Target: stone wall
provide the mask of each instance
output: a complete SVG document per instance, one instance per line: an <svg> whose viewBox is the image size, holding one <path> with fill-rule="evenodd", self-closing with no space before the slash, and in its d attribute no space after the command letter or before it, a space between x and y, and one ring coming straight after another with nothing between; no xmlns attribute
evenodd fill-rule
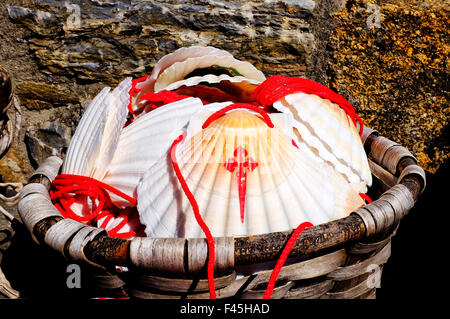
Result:
<svg viewBox="0 0 450 319"><path fill-rule="evenodd" d="M426 170L433 173L448 156L448 78L446 73L448 45L448 9L436 1L316 1L310 0L286 1L104 1L8 0L0 4L0 64L8 69L15 80L15 88L24 109L24 123L20 138L0 164L0 173L4 180L25 182L31 171L49 154L63 154L78 121L89 101L105 85L113 86L126 76L138 77L149 73L158 59L180 47L192 45L210 45L225 49L239 58L252 62L267 75L279 74L309 77L329 86L350 100L367 124L406 146L415 153Z"/></svg>
<svg viewBox="0 0 450 319"><path fill-rule="evenodd" d="M85 1L78 0L68 1L41 0L37 1L16 1L12 0L0 5L0 14L4 25L1 29L2 47L0 63L11 72L16 81L16 91L25 110L23 130L20 140L0 163L0 174L7 180L25 181L32 169L48 154L63 152L88 101L106 85L113 86L127 76L139 77L151 72L153 65L163 56L182 46L199 45L212 45L229 51L237 57L252 62L268 75L279 74L305 76L315 48L315 36L311 26L314 21L316 4L313 0L291 1Z"/></svg>
<svg viewBox="0 0 450 319"><path fill-rule="evenodd" d="M449 35L449 7L444 5L444 1L377 1L379 8L369 4L374 1L348 1L345 9L335 15L336 28L330 39L332 54L327 70L329 85L339 92L349 97L367 125L380 131L383 135L400 143L416 155L421 165L430 173L435 173L440 166L449 156L449 122L450 110L448 101L449 85L448 67ZM375 13L381 12L378 22Z"/></svg>

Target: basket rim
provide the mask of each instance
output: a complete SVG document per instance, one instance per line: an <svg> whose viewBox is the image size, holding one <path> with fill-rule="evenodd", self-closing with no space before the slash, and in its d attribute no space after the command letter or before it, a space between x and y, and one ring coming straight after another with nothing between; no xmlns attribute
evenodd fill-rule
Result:
<svg viewBox="0 0 450 319"><path fill-rule="evenodd" d="M414 205L426 185L425 172L417 164L417 160L405 148L380 135L377 131L364 127L362 141L369 160L373 162L371 169L378 166L385 170L386 163L394 171L390 173L397 180L397 184L392 186L377 199L370 204L362 206L345 217L307 228L301 233L290 253L290 257L306 256L339 248L343 245L363 240L369 240L387 232L391 232ZM293 230L248 236L214 237L219 249L226 250L223 257L216 261L218 269L228 269L237 265L252 264L276 259L291 234ZM129 239L111 237L105 231L99 232L84 245L82 254L90 263L100 267L123 266L130 266L130 247L134 241L153 241L152 245L159 241L165 243L161 250L167 249L167 243L181 242L179 238L162 238L140 237ZM31 225L25 223L36 242L48 244L45 239L49 229L65 218L61 216L49 216ZM199 250L203 249L203 253L193 252L198 255L197 266L189 271L198 272L203 268L206 258L206 238L183 238L183 243L176 244L184 248L187 243L196 241ZM41 168L45 163L29 178L29 184L42 184L49 191L52 180L58 172L53 172ZM148 260L131 266L148 270L154 263ZM392 159L385 154L397 155L396 164L392 166ZM23 220L27 220L19 208L19 213ZM55 161L55 156L46 159ZM62 161L58 156L59 162L58 171ZM23 196L18 202L22 201L28 196ZM393 152L393 145L398 152Z"/></svg>

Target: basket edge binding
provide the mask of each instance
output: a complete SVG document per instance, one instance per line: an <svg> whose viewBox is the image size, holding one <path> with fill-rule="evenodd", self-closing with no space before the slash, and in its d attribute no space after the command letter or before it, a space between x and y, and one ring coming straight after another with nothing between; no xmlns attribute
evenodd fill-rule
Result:
<svg viewBox="0 0 450 319"><path fill-rule="evenodd" d="M91 226L64 221L64 219L50 201L48 194L52 181L58 173L62 160L55 155L47 159L29 179L29 184L23 188L19 202L19 214L35 242L49 245L60 252L68 259L79 260L104 268L110 268L117 265L131 267L147 271L164 271L172 274L195 275L202 271L207 261L206 242L204 238L188 239L174 239L135 238L130 240L110 237L103 231ZM375 201L356 210L344 218L308 228L299 236L291 252L290 257L307 255L320 252L346 243L372 239L378 235L392 230L413 206L426 184L425 172L417 165L417 161L405 148L379 135L376 131L364 127L362 138L367 154L379 165L389 170L399 176L397 184L383 194ZM290 235L292 231L281 232L245 237L225 237L215 238L218 255L215 267L217 274L228 272L236 265L249 264L276 259ZM169 270L167 258L168 251L173 255ZM56 235L64 229L65 236ZM36 201L39 205L29 204Z"/></svg>

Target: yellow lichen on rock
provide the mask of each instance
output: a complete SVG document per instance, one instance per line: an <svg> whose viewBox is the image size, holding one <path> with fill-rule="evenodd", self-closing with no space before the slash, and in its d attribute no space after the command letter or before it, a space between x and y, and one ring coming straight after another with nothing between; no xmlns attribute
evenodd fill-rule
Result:
<svg viewBox="0 0 450 319"><path fill-rule="evenodd" d="M370 1L348 1L346 9L335 15L337 27L332 37L333 57L329 64L329 85L339 92L344 94L353 102L367 125L379 130L381 134L400 143L413 152L427 171L434 173L449 156L448 134L449 118L447 59L449 49L448 44L448 33L449 17L444 4L440 5L435 1L389 1L379 4L380 26L376 27L368 23L372 14L368 9Z"/></svg>

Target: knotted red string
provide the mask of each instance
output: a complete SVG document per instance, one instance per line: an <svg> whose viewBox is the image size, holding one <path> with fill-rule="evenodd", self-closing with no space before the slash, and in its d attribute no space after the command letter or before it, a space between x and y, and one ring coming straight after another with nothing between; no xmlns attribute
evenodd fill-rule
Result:
<svg viewBox="0 0 450 319"><path fill-rule="evenodd" d="M361 118L356 113L350 102L340 95L336 93L329 88L321 84L311 80L297 77L288 77L277 75L270 77L257 87L254 93L255 98L262 106L266 107L271 105L285 96L291 94L298 92L302 92L308 94L313 94L325 99L327 99L339 105L347 114L352 120L356 128L356 122L359 122L359 133L361 136L363 129L363 123Z"/></svg>
<svg viewBox="0 0 450 319"><path fill-rule="evenodd" d="M128 216L123 216L122 219L118 225L107 231L108 235L112 237L124 238L128 238L132 237L136 235L136 233L133 229L127 232L123 232L119 233L119 232L129 221ZM108 211L103 211L105 212L100 214L93 220L97 221L101 219L102 217L106 217L105 218L102 222L99 227L105 229L108 225L108 224L114 217L114 215Z"/></svg>
<svg viewBox="0 0 450 319"><path fill-rule="evenodd" d="M192 97L188 95L182 95L175 92L174 91L162 90L163 91L155 92L150 92L143 94L140 98L140 100L145 101L151 102L150 108L155 109L163 105L175 102L184 99ZM203 99L201 100L204 105L210 103Z"/></svg>
<svg viewBox="0 0 450 319"><path fill-rule="evenodd" d="M52 201L64 218L70 218L81 222L96 221L106 216L105 221L102 222L101 228L104 228L113 217L112 212L118 209L112 202L108 191L113 193L123 198L135 206L136 204L136 199L108 185L90 177L68 174L60 174L53 180L50 195ZM71 205L77 201L80 195L86 196L91 202L91 209L86 214L81 216L77 214L72 210ZM128 222L126 216L119 224L108 232L111 236L119 237L131 235L132 237L134 233L126 233L120 234L116 233Z"/></svg>

